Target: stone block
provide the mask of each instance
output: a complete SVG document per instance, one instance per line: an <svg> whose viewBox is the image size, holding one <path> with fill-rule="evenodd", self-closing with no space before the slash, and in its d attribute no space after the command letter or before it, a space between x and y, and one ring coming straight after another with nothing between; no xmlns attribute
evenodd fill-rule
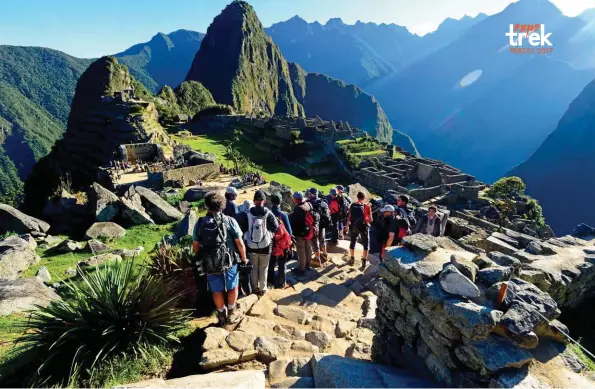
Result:
<svg viewBox="0 0 595 389"><path fill-rule="evenodd" d="M533 357L530 352L525 350L497 335L490 335L487 339L467 342L455 349L455 353L459 360L472 369L480 372L485 375L492 374L507 368L520 368L531 361Z"/></svg>
<svg viewBox="0 0 595 389"><path fill-rule="evenodd" d="M503 314L501 311L496 310L470 302L460 301L449 301L444 304L444 313L449 321L458 329L460 330L463 336L472 339L485 339L500 320Z"/></svg>

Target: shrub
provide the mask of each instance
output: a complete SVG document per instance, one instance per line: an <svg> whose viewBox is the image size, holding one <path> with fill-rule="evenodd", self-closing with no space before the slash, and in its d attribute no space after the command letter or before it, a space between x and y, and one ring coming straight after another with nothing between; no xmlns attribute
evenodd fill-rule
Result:
<svg viewBox="0 0 595 389"><path fill-rule="evenodd" d="M540 227L545 224L545 219L542 212L542 208L538 201L532 198L528 198L527 203L527 211L525 214L525 218L533 221Z"/></svg>
<svg viewBox="0 0 595 389"><path fill-rule="evenodd" d="M515 215L516 211L515 203L511 199L507 198L505 199L496 201L494 205L500 212L499 225L503 227L506 223L506 219L510 219Z"/></svg>
<svg viewBox="0 0 595 389"><path fill-rule="evenodd" d="M493 184L486 192L487 196L495 199L499 198L503 198L513 196L521 196L525 193L526 186L522 179L518 177L504 177Z"/></svg>
<svg viewBox="0 0 595 389"><path fill-rule="evenodd" d="M0 241L8 238L12 236L18 235L19 234L13 231L8 231L0 235Z"/></svg>
<svg viewBox="0 0 595 389"><path fill-rule="evenodd" d="M163 278L179 292L185 298L178 301L179 305L184 306L191 306L196 297L195 292L196 291L194 270L192 262L194 258L191 247L192 241L191 237L185 237L180 240L179 245L171 245L164 241L151 256L151 261L148 266L149 273L157 277Z"/></svg>
<svg viewBox="0 0 595 389"><path fill-rule="evenodd" d="M68 289L62 300L54 301L47 307L38 307L38 311L33 311L26 325L24 334L17 342L24 348L35 352L38 357L33 366L36 370L34 386L65 385L91 376L104 360L127 353L145 358L149 350L179 341L173 334L184 326L189 317L189 311L175 308L181 296L170 284L141 268L140 273L134 274L134 261L118 261L107 265L103 268L91 273L80 272L82 279L80 283L66 282Z"/></svg>

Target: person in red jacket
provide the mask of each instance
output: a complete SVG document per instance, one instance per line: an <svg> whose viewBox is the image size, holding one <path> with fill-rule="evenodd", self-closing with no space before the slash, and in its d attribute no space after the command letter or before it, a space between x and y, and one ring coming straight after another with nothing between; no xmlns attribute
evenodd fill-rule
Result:
<svg viewBox="0 0 595 389"><path fill-rule="evenodd" d="M360 238L363 247L362 262L361 269L365 268L367 260L369 247L369 229L373 221L371 207L368 203L364 203L365 199L365 194L362 192L357 192L357 201L350 206L347 219L347 223L350 234L350 260L348 264L352 266L355 264L355 260L354 255L355 247L358 237Z"/></svg>

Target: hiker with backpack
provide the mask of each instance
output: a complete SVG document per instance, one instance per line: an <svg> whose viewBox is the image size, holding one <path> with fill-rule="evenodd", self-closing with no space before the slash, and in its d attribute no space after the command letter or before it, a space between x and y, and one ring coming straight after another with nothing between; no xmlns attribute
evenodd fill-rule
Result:
<svg viewBox="0 0 595 389"><path fill-rule="evenodd" d="M401 243L403 238L411 233L412 228L416 225L416 221L412 211L408 210L409 197L405 195L399 195L397 199L397 205L395 217L397 221L398 230L396 237L396 241L399 245Z"/></svg>
<svg viewBox="0 0 595 389"><path fill-rule="evenodd" d="M279 226L278 220L271 211L264 207L266 196L263 191L257 190L254 196L254 205L245 212L238 213L238 221L240 226L244 232L244 238L253 268L251 275L252 285L258 295L264 295L267 290L267 284L268 268L272 250L274 233L276 232Z"/></svg>
<svg viewBox="0 0 595 389"><path fill-rule="evenodd" d="M361 238L361 241L363 248L361 269L365 268L367 260L369 247L369 229L373 221L372 217L371 206L365 202L365 194L362 192L357 192L357 201L350 206L347 220L348 230L350 234L350 259L348 264L352 266L355 264L355 255L354 257L355 246L358 238Z"/></svg>
<svg viewBox="0 0 595 389"><path fill-rule="evenodd" d="M238 193L236 188L230 185L226 190L225 196L226 202L225 208L223 214L233 218L235 218L239 212L238 207L234 202L236 200Z"/></svg>
<svg viewBox="0 0 595 389"><path fill-rule="evenodd" d="M330 245L338 245L339 234L343 227L344 221L347 215L350 201L336 188L331 188L330 193L326 200L330 212L331 220L330 226L331 236Z"/></svg>
<svg viewBox="0 0 595 389"><path fill-rule="evenodd" d="M298 261L299 267L292 270L298 274L302 274L311 268L312 249L311 244L314 234L314 218L312 214L313 207L309 202L305 201L302 192L295 192L293 195L293 200L295 207L290 216L291 227L295 238Z"/></svg>
<svg viewBox="0 0 595 389"><path fill-rule="evenodd" d="M346 233L347 223L347 218L349 210L351 204L351 200L348 194L345 192L346 188L339 184L336 188L338 193L338 197L340 205L340 224L339 237L343 240Z"/></svg>
<svg viewBox="0 0 595 389"><path fill-rule="evenodd" d="M279 226L273 237L273 246L268 271L267 282L275 288L286 288L290 286L286 281L286 264L292 257L292 253L293 239L292 232L288 217L286 213L280 210L279 206L281 202L280 196L274 193L271 197L272 208L271 212L278 218ZM278 271L275 276L275 267L278 266Z"/></svg>
<svg viewBox="0 0 595 389"><path fill-rule="evenodd" d="M318 197L318 188L311 188L308 192L308 201L312 205L314 220L314 234L311 243L315 258L321 265L327 261L328 257L326 241L326 229L330 227L331 223L331 214L328 205L325 200Z"/></svg>
<svg viewBox="0 0 595 389"><path fill-rule="evenodd" d="M235 219L222 213L225 203L225 198L217 192L210 192L205 195L204 202L207 209L207 215L200 218L195 225L193 233L193 250L196 256L196 265L207 275L207 279L218 314L218 323L221 327L226 323L237 323L241 318L241 313L237 308L236 302L238 295L238 262L247 263L245 248L240 227ZM227 296L227 307L224 301Z"/></svg>

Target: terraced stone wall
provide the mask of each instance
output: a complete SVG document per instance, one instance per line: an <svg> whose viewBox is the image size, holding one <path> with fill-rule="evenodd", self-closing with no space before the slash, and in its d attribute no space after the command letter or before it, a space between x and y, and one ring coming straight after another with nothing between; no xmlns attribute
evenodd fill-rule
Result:
<svg viewBox="0 0 595 389"><path fill-rule="evenodd" d="M568 342L562 332L567 332L566 327L555 319L560 315L557 302L547 293L524 279L521 260L498 252L476 254L466 250L449 238L416 234L405 238L404 247L390 248L378 272L383 280L378 286L378 304L376 314L376 333L373 344L372 357L376 362L416 369L419 374L430 374L439 384L462 387L503 387L506 381L526 376L528 365L534 358L531 351L545 338L562 343ZM502 284L508 286L504 301L498 303Z"/></svg>

